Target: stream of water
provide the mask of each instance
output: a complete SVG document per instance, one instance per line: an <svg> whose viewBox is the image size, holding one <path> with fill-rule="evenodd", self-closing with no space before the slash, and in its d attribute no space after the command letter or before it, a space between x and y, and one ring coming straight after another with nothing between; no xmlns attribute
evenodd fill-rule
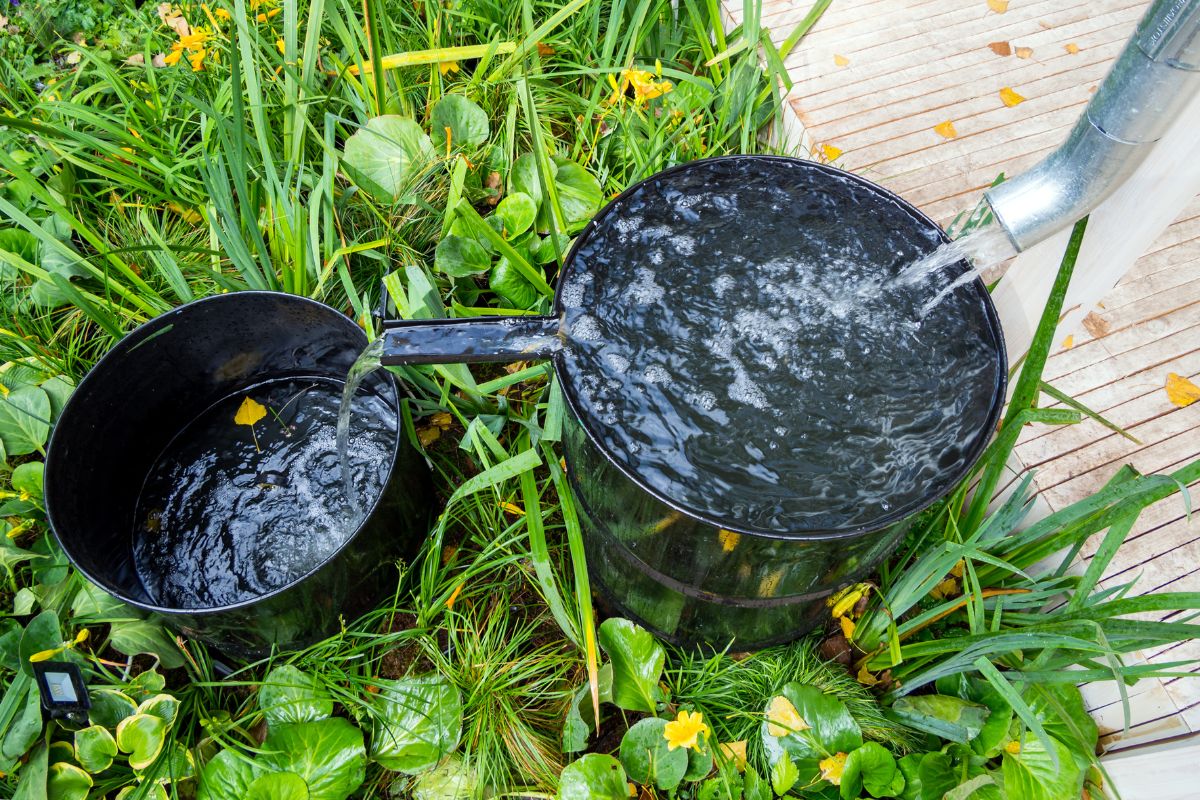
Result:
<svg viewBox="0 0 1200 800"><path fill-rule="evenodd" d="M352 489L353 475L350 466L350 427L353 408L353 401L363 381L372 373L381 367L381 359L383 352L383 338L376 338L360 354L348 372L343 389L336 422L336 451L343 481L343 491L346 496L351 498L357 510L362 510Z"/></svg>

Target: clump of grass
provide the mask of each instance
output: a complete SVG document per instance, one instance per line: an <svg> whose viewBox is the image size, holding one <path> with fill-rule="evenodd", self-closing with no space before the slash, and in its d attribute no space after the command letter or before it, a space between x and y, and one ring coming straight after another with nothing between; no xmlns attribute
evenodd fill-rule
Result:
<svg viewBox="0 0 1200 800"><path fill-rule="evenodd" d="M886 718L876 698L840 665L823 660L816 654L814 640L804 639L793 643L772 647L736 658L725 652L710 657L694 651L673 650L668 659L665 678L675 703L690 705L703 713L718 742L747 740L751 757L766 765L758 729L763 721L763 708L790 682L812 685L839 698L859 724L865 738L880 742L897 752L904 753L916 743L912 731Z"/></svg>

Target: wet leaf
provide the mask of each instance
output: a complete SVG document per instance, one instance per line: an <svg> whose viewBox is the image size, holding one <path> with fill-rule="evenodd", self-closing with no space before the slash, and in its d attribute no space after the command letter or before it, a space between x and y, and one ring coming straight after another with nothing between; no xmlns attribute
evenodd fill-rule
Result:
<svg viewBox="0 0 1200 800"><path fill-rule="evenodd" d="M481 795L478 772L469 763L456 756L452 756L433 770L423 774L413 784L411 794L413 800L473 800Z"/></svg>
<svg viewBox="0 0 1200 800"><path fill-rule="evenodd" d="M1006 107L1013 107L1025 101L1026 98L1016 92L1010 87L1004 87L999 91L999 96Z"/></svg>
<svg viewBox="0 0 1200 800"><path fill-rule="evenodd" d="M841 156L843 152L840 148L829 144L821 144L820 147L821 153L825 161L832 162Z"/></svg>
<svg viewBox="0 0 1200 800"><path fill-rule="evenodd" d="M585 756L567 766L561 774L558 800L627 800L629 795L624 769L616 759L608 755L592 753Z"/></svg>
<svg viewBox="0 0 1200 800"><path fill-rule="evenodd" d="M994 12L1000 14L1004 13L1008 10L1009 0L987 0L988 7Z"/></svg>
<svg viewBox="0 0 1200 800"><path fill-rule="evenodd" d="M839 67L843 67L847 66L851 62L848 58L844 56L839 54L834 54L834 61L835 65Z"/></svg>
<svg viewBox="0 0 1200 800"><path fill-rule="evenodd" d="M396 115L386 115L373 118L346 141L342 163L353 180L376 199L397 201L408 189L423 167L434 160L436 155L431 139L414 120Z"/></svg>
<svg viewBox="0 0 1200 800"><path fill-rule="evenodd" d="M487 250L473 238L452 234L443 238L436 247L434 263L435 269L453 277L467 277L485 272L491 265L491 256Z"/></svg>
<svg viewBox="0 0 1200 800"><path fill-rule="evenodd" d="M537 213L537 205L532 197L519 191L509 193L498 205L493 213L503 224L503 234L505 238L512 239L527 231L532 225Z"/></svg>
<svg viewBox="0 0 1200 800"><path fill-rule="evenodd" d="M873 797L894 797L903 787L904 779L898 768L894 757L882 746L874 742L866 742L860 747L849 753L845 765L840 786L840 792L843 800L854 800L864 788Z"/></svg>
<svg viewBox="0 0 1200 800"><path fill-rule="evenodd" d="M197 800L243 800L247 795L248 789L258 771L253 763L229 750L222 750L207 763L200 774L197 790Z"/></svg>
<svg viewBox="0 0 1200 800"><path fill-rule="evenodd" d="M258 421L265 417L267 412L264 406L248 396L246 396L235 414L234 420L235 424L241 425L252 426Z"/></svg>
<svg viewBox="0 0 1200 800"><path fill-rule="evenodd" d="M362 731L344 719L332 718L318 721L283 725L270 732L257 759L259 765L275 771L295 772L307 783L311 800L343 800L360 787L365 777L366 754Z"/></svg>
<svg viewBox="0 0 1200 800"><path fill-rule="evenodd" d="M50 800L85 800L93 784L93 780L89 774L78 766L65 762L60 762L52 765L49 769L47 785L47 795Z"/></svg>
<svg viewBox="0 0 1200 800"><path fill-rule="evenodd" d="M990 713L990 709L982 705L969 702L958 697L942 695L906 696L896 700L890 713L910 727L965 745L980 733Z"/></svg>
<svg viewBox="0 0 1200 800"><path fill-rule="evenodd" d="M463 95L449 94L442 97L433 107L430 118L430 127L440 142L447 134L451 147L468 146L476 146L486 141L489 135L489 124L486 112L478 105Z"/></svg>
<svg viewBox="0 0 1200 800"><path fill-rule="evenodd" d="M933 127L934 132L946 139L951 139L957 137L957 133L952 121L948 120L938 124Z"/></svg>
<svg viewBox="0 0 1200 800"><path fill-rule="evenodd" d="M281 724L314 721L330 717L333 712L333 702L328 692L310 675L291 665L284 665L271 669L259 690L259 703L269 726L274 727Z"/></svg>
<svg viewBox="0 0 1200 800"><path fill-rule="evenodd" d="M1018 58L1025 59L1031 58L1033 54L1033 48L1029 47L1022 47L1024 46L1015 48L1015 54Z"/></svg>
<svg viewBox="0 0 1200 800"><path fill-rule="evenodd" d="M137 705L130 697L123 693L114 689L101 688L90 690L91 707L89 711L89 719L94 725L109 728L115 728L121 721L137 712Z"/></svg>
<svg viewBox="0 0 1200 800"><path fill-rule="evenodd" d="M770 781L775 793L781 796L786 795L799 779L799 771L790 756L785 752L770 769Z"/></svg>
<svg viewBox="0 0 1200 800"><path fill-rule="evenodd" d="M1169 401L1181 408L1188 406L1200 399L1200 388L1188 378L1175 373L1169 373L1166 380L1165 388Z"/></svg>
<svg viewBox="0 0 1200 800"><path fill-rule="evenodd" d="M439 676L423 676L383 682L380 693L372 699L379 712L371 739L371 758L386 768L408 774L417 774L432 768L457 747L462 729L462 707L458 690Z"/></svg>
<svg viewBox="0 0 1200 800"><path fill-rule="evenodd" d="M117 751L116 741L107 729L98 725L93 725L74 732L74 743L76 756L81 766L92 774L98 774L106 770L112 763Z"/></svg>
<svg viewBox="0 0 1200 800"><path fill-rule="evenodd" d="M115 740L118 747L122 752L129 753L129 765L137 770L144 770L153 763L163 748L167 731L169 726L162 718L149 714L140 713L126 718L117 726Z"/></svg>
<svg viewBox="0 0 1200 800"><path fill-rule="evenodd" d="M610 618L602 623L599 629L599 643L608 655L613 667L613 701L618 707L632 711L654 712L661 695L658 685L665 659L665 650L649 632L629 620Z"/></svg>
<svg viewBox="0 0 1200 800"><path fill-rule="evenodd" d="M306 782L298 775L291 772L277 772L260 775L252 781L247 788L244 800L306 800L310 797Z"/></svg>
<svg viewBox="0 0 1200 800"><path fill-rule="evenodd" d="M1006 57L1012 55L1012 48L1010 43L1006 41L996 41L988 44L988 46L996 55Z"/></svg>
<svg viewBox="0 0 1200 800"><path fill-rule="evenodd" d="M510 308L525 309L530 309L536 304L540 296L538 290L528 281L514 264L506 257L501 257L491 271L489 278L489 288L503 300Z"/></svg>
<svg viewBox="0 0 1200 800"><path fill-rule="evenodd" d="M1076 54L1080 52L1080 49L1078 45L1074 43L1067 43L1064 48L1068 54Z"/></svg>
<svg viewBox="0 0 1200 800"><path fill-rule="evenodd" d="M0 398L0 439L8 456L25 455L41 450L48 438L51 413L51 405L49 397L43 389L33 386L25 386L12 391L6 397Z"/></svg>
<svg viewBox="0 0 1200 800"><path fill-rule="evenodd" d="M629 778L639 784L648 785L652 783L660 789L668 791L674 789L681 782L688 767L688 751L683 748L670 749L664 733L668 721L658 718L648 718L635 723L624 735L620 744L620 760Z"/></svg>
<svg viewBox="0 0 1200 800"><path fill-rule="evenodd" d="M1058 763L1056 767L1052 755L1035 735L1027 733L1013 752L1006 750L1003 756L1002 771L1005 796L1014 800L1057 800L1061 798L1076 797L1080 794L1083 776L1069 748L1051 735L1049 742L1054 748Z"/></svg>
<svg viewBox="0 0 1200 800"><path fill-rule="evenodd" d="M127 655L149 654L156 656L165 669L175 669L183 666L184 658L176 642L162 625L149 620L135 619L111 624L110 642L114 648Z"/></svg>
<svg viewBox="0 0 1200 800"><path fill-rule="evenodd" d="M800 729L781 737L772 736L770 728L779 728L778 721L772 726L770 711L759 729L768 760L772 764L786 752L800 762L823 758L827 753L850 752L863 744L861 730L843 702L835 695L823 693L818 687L789 682L782 688L782 694L802 721L804 726L789 725ZM797 764L803 777L812 764Z"/></svg>

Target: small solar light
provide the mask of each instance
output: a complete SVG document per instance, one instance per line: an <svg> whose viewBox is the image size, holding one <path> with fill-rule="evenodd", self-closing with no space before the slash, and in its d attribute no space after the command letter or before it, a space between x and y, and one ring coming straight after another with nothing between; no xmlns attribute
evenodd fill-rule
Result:
<svg viewBox="0 0 1200 800"><path fill-rule="evenodd" d="M55 662L45 661L32 664L39 690L44 718L62 720L73 723L86 725L88 721L87 712L91 705L83 675L78 665L70 662Z"/></svg>

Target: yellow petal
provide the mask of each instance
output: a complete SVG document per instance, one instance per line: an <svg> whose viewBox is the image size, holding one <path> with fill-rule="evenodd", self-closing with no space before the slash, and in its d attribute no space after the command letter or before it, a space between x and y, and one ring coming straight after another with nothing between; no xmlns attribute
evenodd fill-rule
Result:
<svg viewBox="0 0 1200 800"><path fill-rule="evenodd" d="M775 696L770 702L767 709L766 716L768 723L768 735L778 738L810 729L809 725L801 716L790 700L783 696Z"/></svg>
<svg viewBox="0 0 1200 800"><path fill-rule="evenodd" d="M1019 741L1013 740L1008 743L1005 747L1005 750L1009 753L1015 755L1020 753L1021 749L1021 745Z"/></svg>
<svg viewBox="0 0 1200 800"><path fill-rule="evenodd" d="M1009 87L1004 87L999 91L999 96L1006 107L1013 107L1025 101L1027 99Z"/></svg>
<svg viewBox="0 0 1200 800"><path fill-rule="evenodd" d="M839 621L842 633L847 640L852 640L856 625L854 621L848 616L842 616Z"/></svg>
<svg viewBox="0 0 1200 800"><path fill-rule="evenodd" d="M1175 405L1181 408L1188 406L1200 399L1200 388L1188 378L1175 373L1169 373L1166 382L1165 387L1169 400Z"/></svg>
<svg viewBox="0 0 1200 800"><path fill-rule="evenodd" d="M744 772L747 765L747 740L741 740L733 742L719 744L720 751L724 758L731 761L735 767L740 772Z"/></svg>
<svg viewBox="0 0 1200 800"><path fill-rule="evenodd" d="M698 745L698 736L707 735L709 730L700 712L691 713L682 709L678 714L676 720L668 721L663 730L663 737L668 743L668 750L672 751L681 747L685 749L695 749Z"/></svg>
<svg viewBox="0 0 1200 800"><path fill-rule="evenodd" d="M990 9L996 13L1001 14L1006 12L1009 4L1009 0L987 0L987 4Z"/></svg>
<svg viewBox="0 0 1200 800"><path fill-rule="evenodd" d="M933 126L934 132L947 139L951 139L958 136L952 121L948 120Z"/></svg>
<svg viewBox="0 0 1200 800"><path fill-rule="evenodd" d="M834 58L834 62L836 66L840 67L844 67L848 65L851 61L846 57L835 53Z"/></svg>
<svg viewBox="0 0 1200 800"><path fill-rule="evenodd" d="M841 156L843 152L840 148L829 144L821 144L820 147L822 155L826 161L831 162L835 160Z"/></svg>
<svg viewBox="0 0 1200 800"><path fill-rule="evenodd" d="M732 552L737 546L742 537L737 533L723 529L718 531L718 538L724 552Z"/></svg>
<svg viewBox="0 0 1200 800"><path fill-rule="evenodd" d="M37 652L29 656L29 661L32 663L40 662L48 660L63 652L65 648L61 647L57 648L49 649Z"/></svg>
<svg viewBox="0 0 1200 800"><path fill-rule="evenodd" d="M826 603L831 609L831 616L836 619L842 617L854 608L870 588L870 584L863 583L849 585L827 598Z"/></svg>
<svg viewBox="0 0 1200 800"><path fill-rule="evenodd" d="M234 420L235 424L252 426L266 415L266 411L265 407L247 395L244 399L235 415Z"/></svg>
<svg viewBox="0 0 1200 800"><path fill-rule="evenodd" d="M1074 43L1067 43L1064 47L1068 54L1077 54L1080 50L1079 46Z"/></svg>
<svg viewBox="0 0 1200 800"><path fill-rule="evenodd" d="M163 59L164 63L169 66L174 66L179 62L182 56L182 50L172 50L172 52L166 55Z"/></svg>

